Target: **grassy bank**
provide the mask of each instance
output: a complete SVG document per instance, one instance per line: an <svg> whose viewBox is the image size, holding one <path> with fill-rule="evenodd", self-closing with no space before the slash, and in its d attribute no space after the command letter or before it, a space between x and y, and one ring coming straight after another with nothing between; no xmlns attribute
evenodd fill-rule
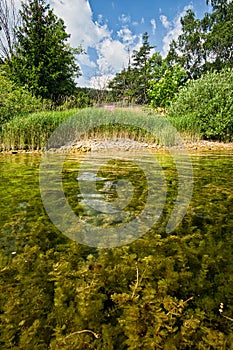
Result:
<svg viewBox="0 0 233 350"><path fill-rule="evenodd" d="M39 150L44 149L48 140L55 130L58 130L50 143L50 147L59 147L63 145L67 142L91 139L99 137L106 139L111 138L115 139L120 138L127 138L141 142L154 143L165 145L173 145L180 142L178 134L167 119L161 116L141 110L115 109L114 112L106 110L102 108L87 108L87 109L63 111L61 112L46 112L36 113L22 117L16 117L7 123L3 124L0 134L1 148L2 151L13 150ZM61 129L57 129L59 125L62 125Z"/></svg>
<svg viewBox="0 0 233 350"><path fill-rule="evenodd" d="M68 118L76 112L76 110L67 110L69 111L53 112L43 112L33 113L26 116L17 116L11 120L7 123L3 124L0 130L0 143L1 151L14 150L36 150L43 149L48 139L52 133L64 120Z"/></svg>

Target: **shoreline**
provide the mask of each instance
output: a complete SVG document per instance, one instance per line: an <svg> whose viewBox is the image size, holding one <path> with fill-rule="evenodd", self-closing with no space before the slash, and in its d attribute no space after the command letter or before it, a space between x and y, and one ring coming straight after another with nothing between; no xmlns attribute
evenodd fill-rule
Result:
<svg viewBox="0 0 233 350"><path fill-rule="evenodd" d="M93 140L88 140L76 142L69 146L63 146L57 149L48 150L54 153L62 153L81 154L86 153L92 151L96 151L103 150L109 148L117 148L126 150L135 149L147 149L153 153L163 152L167 152L171 149L177 150L185 148L189 153L193 154L212 151L215 152L226 152L233 151L233 142L226 143L215 141L200 140L198 141L186 141L181 145L176 146L166 147L162 145L146 143L127 139L106 140L100 139L95 139ZM0 154L4 155L5 154L9 155L22 154L36 154L38 155L43 153L43 150L22 150L14 150L0 151Z"/></svg>

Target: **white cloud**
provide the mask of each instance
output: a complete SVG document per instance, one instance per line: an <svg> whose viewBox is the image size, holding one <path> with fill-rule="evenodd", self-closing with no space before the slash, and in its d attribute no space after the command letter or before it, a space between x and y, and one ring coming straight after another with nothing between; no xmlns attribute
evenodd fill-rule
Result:
<svg viewBox="0 0 233 350"><path fill-rule="evenodd" d="M156 27L156 22L154 18L153 19L152 18L150 22L152 26L152 34L155 35Z"/></svg>
<svg viewBox="0 0 233 350"><path fill-rule="evenodd" d="M100 73L105 74L115 73L116 71L120 71L123 67L127 65L128 61L128 56L127 45L126 45L118 40L107 39L98 44L97 49L98 54L99 58L98 57L97 62L99 69Z"/></svg>
<svg viewBox="0 0 233 350"><path fill-rule="evenodd" d="M89 55L87 54L82 54L78 56L78 60L79 64L94 68L96 67L96 63L90 59Z"/></svg>
<svg viewBox="0 0 233 350"><path fill-rule="evenodd" d="M171 23L168 21L167 16L163 15L160 15L160 20L164 28L168 29L170 27Z"/></svg>
<svg viewBox="0 0 233 350"><path fill-rule="evenodd" d="M124 27L120 29L117 33L118 37L120 37L122 39L123 43L125 43L129 45L133 44L133 43L137 37L135 34L134 36L132 32L128 27Z"/></svg>
<svg viewBox="0 0 233 350"><path fill-rule="evenodd" d="M102 25L99 23L93 21L93 16L89 1L85 0L68 0L64 3L57 0L53 0L51 4L54 10L55 14L63 19L67 27L67 32L71 34L71 46L78 46L81 44L84 49L94 46L96 42L103 40L105 38L110 37L110 32L106 25Z"/></svg>
<svg viewBox="0 0 233 350"><path fill-rule="evenodd" d="M167 33L163 39L163 46L162 55L164 58L167 54L168 53L170 44L172 40L177 40L179 36L182 32L182 26L180 22L181 18L185 15L187 10L193 8L192 5L187 5L189 6L185 6L183 10L175 19L170 25L170 29Z"/></svg>
<svg viewBox="0 0 233 350"><path fill-rule="evenodd" d="M90 5L89 0L68 0L64 1L56 0L50 0L50 3L56 15L64 20L66 27L66 31L71 34L70 42L73 47L81 46L88 53L83 55L78 55L77 60L84 75L78 79L79 86L87 86L99 84L104 84L108 79L128 65L129 55L129 50L132 55L133 49L138 51L142 44L142 35L134 35L128 27L129 22L131 24L131 17L122 14L119 20L123 26L117 32L117 38L113 39L112 34L113 34L104 20L102 15L98 13L98 20L94 22L93 13ZM154 29L156 24L154 19L151 23Z"/></svg>
<svg viewBox="0 0 233 350"><path fill-rule="evenodd" d="M82 76L79 77L77 81L78 82L78 86L81 87L91 87L90 78L87 78L82 75Z"/></svg>
<svg viewBox="0 0 233 350"><path fill-rule="evenodd" d="M91 77L90 82L90 87L101 90L106 89L107 89L108 85L109 82L113 79L115 75L111 74L106 74L104 75L99 75Z"/></svg>
<svg viewBox="0 0 233 350"><path fill-rule="evenodd" d="M120 19L118 20L124 24L129 23L131 22L131 17L129 16L125 16L127 15L123 14L117 19Z"/></svg>

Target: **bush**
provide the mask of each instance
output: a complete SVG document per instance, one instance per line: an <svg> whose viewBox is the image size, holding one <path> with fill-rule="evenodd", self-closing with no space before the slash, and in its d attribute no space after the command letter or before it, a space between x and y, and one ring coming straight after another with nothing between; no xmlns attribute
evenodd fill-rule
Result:
<svg viewBox="0 0 233 350"><path fill-rule="evenodd" d="M10 80L4 73L0 71L0 124L4 123L10 120L17 115L21 115L26 114L37 111L42 109L43 107L42 101L33 96L30 92L28 92L25 88L19 87Z"/></svg>
<svg viewBox="0 0 233 350"><path fill-rule="evenodd" d="M220 72L208 72L199 79L195 81L191 80L181 89L175 101L171 105L168 110L168 114L177 128L186 129L186 131L198 131L201 138L208 139L217 140L226 142L233 141L233 69L225 69Z"/></svg>
<svg viewBox="0 0 233 350"><path fill-rule="evenodd" d="M60 105L57 105L59 106L54 109L62 111L64 110L76 108L84 108L92 106L93 103L92 102L88 95L84 92L83 91L79 91L75 94L70 96L66 96Z"/></svg>
<svg viewBox="0 0 233 350"><path fill-rule="evenodd" d="M165 71L163 75L158 81L154 80L150 81L149 86L150 86L147 92L149 99L151 100L150 105L152 108L165 107L169 106L171 102L174 98L180 87L183 83L186 76L186 71L182 67L178 66L173 66L175 67L170 67Z"/></svg>

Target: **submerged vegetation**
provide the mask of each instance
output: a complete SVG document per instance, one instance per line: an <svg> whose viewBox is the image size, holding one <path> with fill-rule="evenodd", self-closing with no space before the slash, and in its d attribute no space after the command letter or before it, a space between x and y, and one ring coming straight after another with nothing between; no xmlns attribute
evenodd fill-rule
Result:
<svg viewBox="0 0 233 350"><path fill-rule="evenodd" d="M132 243L118 248L99 249L86 246L70 240L59 232L47 218L41 201L38 184L38 169L40 158L34 155L2 156L1 169L2 180L0 186L2 197L1 205L0 252L0 333L0 344L3 349L78 349L82 350L90 348L102 350L115 349L119 350L154 349L232 349L233 339L232 335L233 321L224 317L233 318L232 275L232 229L233 225L232 206L232 156L217 154L208 156L193 157L194 173L194 193L189 209L183 221L172 234L166 234L165 229L167 219L173 207L176 196L176 179L175 170L170 165L166 155L160 155L159 160L166 176L167 188L167 199L161 219L143 236ZM70 157L64 168L65 193L70 204L76 208L77 215L84 215L76 196L79 192L77 177L78 160ZM136 179L136 186L140 191L140 181L145 182L145 177ZM93 224L98 225L98 216L92 216ZM107 170L105 165L102 170L105 175ZM119 174L124 175L121 167Z"/></svg>

